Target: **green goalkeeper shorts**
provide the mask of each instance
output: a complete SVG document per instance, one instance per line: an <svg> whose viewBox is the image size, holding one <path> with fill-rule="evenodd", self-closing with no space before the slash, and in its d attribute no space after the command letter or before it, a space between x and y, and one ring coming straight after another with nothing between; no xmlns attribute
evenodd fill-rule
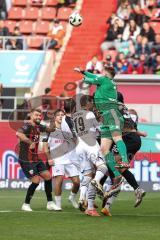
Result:
<svg viewBox="0 0 160 240"><path fill-rule="evenodd" d="M112 133L115 132L115 131L120 133L121 134L122 134L122 130L124 125L124 121L123 117L120 112L116 109L111 109L106 111L102 113L103 119L103 123L101 127L101 138L107 138L112 139Z"/></svg>

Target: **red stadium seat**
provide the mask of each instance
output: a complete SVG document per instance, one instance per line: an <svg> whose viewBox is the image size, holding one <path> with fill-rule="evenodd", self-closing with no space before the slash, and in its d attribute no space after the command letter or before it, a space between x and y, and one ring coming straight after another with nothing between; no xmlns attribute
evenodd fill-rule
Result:
<svg viewBox="0 0 160 240"><path fill-rule="evenodd" d="M39 48L43 43L43 39L39 37L35 37L33 38L29 38L27 43L29 48Z"/></svg>
<svg viewBox="0 0 160 240"><path fill-rule="evenodd" d="M9 10L8 15L8 19L13 19L17 20L25 18L24 17L24 15L23 8L17 7L13 7Z"/></svg>
<svg viewBox="0 0 160 240"><path fill-rule="evenodd" d="M14 29L14 28L17 24L17 22L15 21L10 20L6 20L5 22L5 26L8 27L9 31L12 33Z"/></svg>
<svg viewBox="0 0 160 240"><path fill-rule="evenodd" d="M151 22L149 23L151 27L152 27L156 34L160 34L160 22Z"/></svg>
<svg viewBox="0 0 160 240"><path fill-rule="evenodd" d="M37 23L36 21L35 33L38 34L47 34L49 30L50 22L46 21L38 21Z"/></svg>
<svg viewBox="0 0 160 240"><path fill-rule="evenodd" d="M57 18L63 20L68 20L68 19L70 15L73 11L73 9L65 7L63 7L59 9L58 12Z"/></svg>
<svg viewBox="0 0 160 240"><path fill-rule="evenodd" d="M54 8L48 7L46 7L42 9L41 19L42 18L44 20L53 20L55 18L56 14L56 9Z"/></svg>
<svg viewBox="0 0 160 240"><path fill-rule="evenodd" d="M21 6L26 6L28 2L28 0L12 0L13 6L18 6L23 7Z"/></svg>
<svg viewBox="0 0 160 240"><path fill-rule="evenodd" d="M25 21L20 21L19 26L21 34L22 33L27 34L31 34L33 31L33 22L31 21L23 20Z"/></svg>
<svg viewBox="0 0 160 240"><path fill-rule="evenodd" d="M45 5L48 6L56 6L58 2L57 0L46 0L46 1Z"/></svg>
<svg viewBox="0 0 160 240"><path fill-rule="evenodd" d="M39 17L39 8L33 7L29 7L25 9L25 19L32 20L37 20Z"/></svg>

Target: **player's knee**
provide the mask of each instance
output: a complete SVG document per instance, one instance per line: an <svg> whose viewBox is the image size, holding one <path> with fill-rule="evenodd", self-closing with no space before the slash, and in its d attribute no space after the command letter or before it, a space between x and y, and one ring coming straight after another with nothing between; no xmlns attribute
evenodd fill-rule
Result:
<svg viewBox="0 0 160 240"><path fill-rule="evenodd" d="M32 183L37 184L41 183L40 182L40 177L39 176L35 176L31 179Z"/></svg>
<svg viewBox="0 0 160 240"><path fill-rule="evenodd" d="M72 178L72 180L74 187L79 187L80 185L80 181L79 177L76 177Z"/></svg>
<svg viewBox="0 0 160 240"><path fill-rule="evenodd" d="M51 175L49 171L46 171L42 174L41 175L45 181L51 180Z"/></svg>
<svg viewBox="0 0 160 240"><path fill-rule="evenodd" d="M108 147L107 147L103 145L102 144L100 151L101 149L101 151L104 156L108 154L109 152L109 151Z"/></svg>
<svg viewBox="0 0 160 240"><path fill-rule="evenodd" d="M104 164L100 164L102 165L97 166L97 171L101 171L104 175L105 174L108 172L108 169L106 165Z"/></svg>
<svg viewBox="0 0 160 240"><path fill-rule="evenodd" d="M119 141L120 140L122 140L122 136L120 134L116 136L113 136L113 140L115 143Z"/></svg>

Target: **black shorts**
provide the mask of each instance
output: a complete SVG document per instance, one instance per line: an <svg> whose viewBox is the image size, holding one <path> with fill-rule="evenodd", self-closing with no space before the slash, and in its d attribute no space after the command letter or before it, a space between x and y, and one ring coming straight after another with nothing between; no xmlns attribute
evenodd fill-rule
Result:
<svg viewBox="0 0 160 240"><path fill-rule="evenodd" d="M25 176L30 179L31 178L35 176L36 175L40 175L40 173L41 173L48 170L47 167L43 161L39 160L38 162L25 162L19 161L21 167Z"/></svg>
<svg viewBox="0 0 160 240"><path fill-rule="evenodd" d="M136 153L141 147L141 139L136 132L131 132L129 133L125 133L123 136L123 140L126 146L128 158L128 159L130 162ZM115 144L112 147L111 151L115 154L118 154L118 150Z"/></svg>

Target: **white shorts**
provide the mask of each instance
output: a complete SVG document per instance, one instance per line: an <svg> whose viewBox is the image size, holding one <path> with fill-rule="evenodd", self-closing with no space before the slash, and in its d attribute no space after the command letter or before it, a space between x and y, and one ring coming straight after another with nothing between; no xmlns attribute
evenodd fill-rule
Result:
<svg viewBox="0 0 160 240"><path fill-rule="evenodd" d="M72 177L79 176L79 174L77 169L75 165L71 164L58 164L52 167L52 172L54 177L57 176L61 176Z"/></svg>
<svg viewBox="0 0 160 240"><path fill-rule="evenodd" d="M76 151L80 166L81 171L83 174L83 172L91 170L91 171L94 170L94 166L98 167L100 165L105 164L104 158L103 157L100 151L100 147L97 141L94 146L90 146L85 143L86 142L80 141L77 147L76 146Z"/></svg>

